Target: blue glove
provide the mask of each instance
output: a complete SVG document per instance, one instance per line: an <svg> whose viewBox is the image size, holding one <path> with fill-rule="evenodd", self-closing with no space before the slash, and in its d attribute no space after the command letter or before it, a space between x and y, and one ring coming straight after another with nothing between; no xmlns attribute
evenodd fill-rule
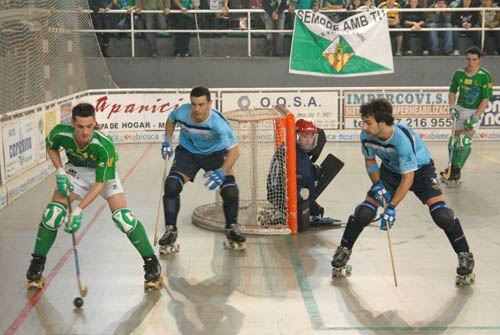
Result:
<svg viewBox="0 0 500 335"><path fill-rule="evenodd" d="M478 119L475 115L471 115L464 123L464 129L467 130L473 130L474 126L478 123Z"/></svg>
<svg viewBox="0 0 500 335"><path fill-rule="evenodd" d="M449 110L450 115L452 119L453 120L457 120L459 118L460 114L456 107L456 105L450 105Z"/></svg>
<svg viewBox="0 0 500 335"><path fill-rule="evenodd" d="M378 180L372 185L371 190L373 192L376 199L379 203L379 205L383 207L384 206L383 202L384 198L386 202L388 202L392 199L390 194L385 188L383 184L380 180Z"/></svg>
<svg viewBox="0 0 500 335"><path fill-rule="evenodd" d="M161 152L162 157L164 160L168 157L169 160L173 154L173 152L171 146L171 137L165 137L165 140L162 145Z"/></svg>
<svg viewBox="0 0 500 335"><path fill-rule="evenodd" d="M387 223L389 223L389 228L390 230L393 226L396 220L395 215L396 215L395 210L395 206L391 204L388 204L385 209L384 213L380 214L381 222L380 229L383 230L387 230Z"/></svg>
<svg viewBox="0 0 500 335"><path fill-rule="evenodd" d="M208 178L204 185L205 186L209 188L209 190L213 190L222 185L222 184L226 178L226 174L224 170L220 169L209 171L208 171L203 174L203 177Z"/></svg>

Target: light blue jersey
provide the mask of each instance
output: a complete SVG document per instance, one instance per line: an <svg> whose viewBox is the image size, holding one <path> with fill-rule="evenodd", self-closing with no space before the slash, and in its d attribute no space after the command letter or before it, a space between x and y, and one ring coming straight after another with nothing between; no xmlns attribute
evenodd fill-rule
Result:
<svg viewBox="0 0 500 335"><path fill-rule="evenodd" d="M376 137L368 137L364 129L361 134L362 152L366 158L371 159L377 156L382 160L382 164L388 169L396 173L402 174L414 171L430 163L431 156L428 149L418 135L408 126L401 124L394 124L394 132L390 139L383 141Z"/></svg>
<svg viewBox="0 0 500 335"><path fill-rule="evenodd" d="M184 104L169 114L168 118L172 123L180 125L181 129L180 134L180 145L193 154L198 154L207 155L224 149L228 150L237 144L237 139L232 128L224 117L216 110L212 107L209 118L204 122L200 123L196 123L191 120L191 104Z"/></svg>

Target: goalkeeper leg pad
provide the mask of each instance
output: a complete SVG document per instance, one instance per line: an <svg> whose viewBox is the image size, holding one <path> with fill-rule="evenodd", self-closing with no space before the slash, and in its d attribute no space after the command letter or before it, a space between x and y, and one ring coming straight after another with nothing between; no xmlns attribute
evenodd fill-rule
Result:
<svg viewBox="0 0 500 335"><path fill-rule="evenodd" d="M119 229L123 232L127 234L133 232L137 225L138 221L134 213L130 209L126 208L115 210L112 214L112 218L115 223Z"/></svg>
<svg viewBox="0 0 500 335"><path fill-rule="evenodd" d="M236 224L237 220L239 204L239 192L238 185L236 184L234 176L228 175L220 188L220 194L223 201L223 210L226 222L226 224Z"/></svg>
<svg viewBox="0 0 500 335"><path fill-rule="evenodd" d="M472 140L470 136L466 133L462 133L455 142L453 149L452 165L462 168L467 160L471 152L471 148Z"/></svg>
<svg viewBox="0 0 500 335"><path fill-rule="evenodd" d="M328 154L324 161L321 164L321 170L320 177L318 183L316 187L316 198L322 193L344 166L344 162L343 162L333 155L332 154Z"/></svg>
<svg viewBox="0 0 500 335"><path fill-rule="evenodd" d="M43 214L41 222L42 226L48 230L57 231L58 229L64 221L66 217L67 209L66 205L59 202L50 202L47 206Z"/></svg>
<svg viewBox="0 0 500 335"><path fill-rule="evenodd" d="M297 218L298 232L302 232L305 231L309 228L310 224L310 201L308 200L303 200L298 202L297 207Z"/></svg>

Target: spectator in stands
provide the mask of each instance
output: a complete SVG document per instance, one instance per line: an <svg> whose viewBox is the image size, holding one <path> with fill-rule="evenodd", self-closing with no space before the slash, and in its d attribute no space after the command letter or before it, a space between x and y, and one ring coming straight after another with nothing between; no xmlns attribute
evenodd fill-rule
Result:
<svg viewBox="0 0 500 335"><path fill-rule="evenodd" d="M498 55L500 52L500 31L485 31L485 53L492 55ZM485 11L485 17L484 15L485 24L485 28L497 28L500 23L500 11ZM492 0L482 0L481 7L486 7L497 8L497 4L494 4ZM479 18L480 18L479 22L482 22L482 12L480 12Z"/></svg>
<svg viewBox="0 0 500 335"><path fill-rule="evenodd" d="M167 21L166 17L170 12L170 7L171 5L170 0L136 0L136 12L142 16L144 20L146 29L151 30L155 29L155 21L157 22L158 26L161 30L167 30ZM158 57L158 50L156 38L156 33L146 33L145 35L151 49L151 55L154 57ZM164 13L154 13L142 14L142 10L162 10Z"/></svg>
<svg viewBox="0 0 500 335"><path fill-rule="evenodd" d="M434 12L427 12L427 19L426 21L430 29L431 28L451 28L451 12L439 11ZM444 37L444 55L453 55L453 50L452 31L443 31ZM431 54L436 55L440 55L439 48L439 42L438 31L430 31L431 45ZM447 4L445 0L437 0L429 7L440 9L447 8Z"/></svg>
<svg viewBox="0 0 500 335"><path fill-rule="evenodd" d="M286 0L262 0L262 8L266 11L263 15L263 19L265 26L266 30L284 30L285 15L284 11L287 7L287 3ZM284 33L267 33L266 36L266 56L277 56L279 57L283 55L283 41Z"/></svg>
<svg viewBox="0 0 500 335"><path fill-rule="evenodd" d="M184 13L174 15L175 29L182 29L189 30L195 28L195 24L194 17L187 11L194 9L198 9L198 4L193 0L174 0L175 5ZM190 33L176 33L174 37L174 54L178 57L188 57L192 55L189 51Z"/></svg>
<svg viewBox="0 0 500 335"><path fill-rule="evenodd" d="M351 12L347 15L351 16L354 15L358 13L357 11L360 9L361 5L361 0L349 0L349 2L346 7L346 10Z"/></svg>
<svg viewBox="0 0 500 335"><path fill-rule="evenodd" d="M288 19L289 25L287 25L288 29L292 29L294 28L295 16L295 10L298 9L311 9L315 12L319 11L319 0L288 0Z"/></svg>
<svg viewBox="0 0 500 335"><path fill-rule="evenodd" d="M364 10L369 10L377 7L374 5L372 0L362 0L362 4L359 8L359 9Z"/></svg>
<svg viewBox="0 0 500 335"><path fill-rule="evenodd" d="M400 13L397 11L391 11L387 11L387 16L389 28L401 28L400 19ZM402 56L402 43L403 39L402 32L398 32L390 32L391 38L394 38L396 42L396 56ZM379 4L377 8L384 9L400 9L401 7L399 3L394 0L388 0Z"/></svg>
<svg viewBox="0 0 500 335"><path fill-rule="evenodd" d="M478 15L478 11L457 11L452 13L452 23L454 28L462 28L466 30L475 27L479 27ZM454 49L453 55L457 56L460 55L459 44L460 36L464 35L472 39L474 45L479 45L479 32L473 31L453 31L453 41ZM473 0L461 0L459 7L466 8L470 8Z"/></svg>
<svg viewBox="0 0 500 335"><path fill-rule="evenodd" d="M342 0L324 0L324 7L320 8L320 11L331 10L342 10L344 7L344 1ZM345 15L341 15L341 12L334 12L330 13L325 14L334 22L339 22L344 18L343 16Z"/></svg>
<svg viewBox="0 0 500 335"><path fill-rule="evenodd" d="M405 52L405 54L410 56L414 54L413 53L410 43L410 36L418 36L422 40L422 44L424 51L428 50L427 43L426 33L421 31L425 23L425 12L414 11L416 12L403 12L402 15L403 28L409 28L412 30L409 32L404 32L403 41L403 49ZM421 8L417 0L409 0L408 4L404 7L407 8L416 9Z"/></svg>
<svg viewBox="0 0 500 335"><path fill-rule="evenodd" d="M94 27L94 29L98 30L105 29L111 29L113 26L113 21L112 15L107 13L113 6L113 0L89 0L89 7L93 12L91 16ZM98 41L103 57L109 57L108 53L109 41L109 35L106 33L96 33Z"/></svg>

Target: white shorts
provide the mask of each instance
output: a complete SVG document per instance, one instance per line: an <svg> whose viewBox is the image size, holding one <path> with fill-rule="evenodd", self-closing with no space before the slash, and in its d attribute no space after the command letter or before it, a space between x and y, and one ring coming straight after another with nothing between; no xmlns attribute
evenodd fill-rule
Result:
<svg viewBox="0 0 500 335"><path fill-rule="evenodd" d="M94 168L82 167L77 167L69 163L65 164L65 170L68 176L70 181L74 187L73 193L77 194L82 200L90 189L95 183L96 174L96 170ZM119 177L116 172L116 178L111 180L107 181L104 189L100 194L104 199L108 199L110 196L124 192Z"/></svg>
<svg viewBox="0 0 500 335"><path fill-rule="evenodd" d="M455 130L464 130L464 122L469 119L472 115L476 113L477 110L469 109L467 109L458 105L456 107L459 112L459 117L456 122ZM478 123L475 124L473 128L474 131L477 131L481 123L483 116L484 115L480 115L482 116L478 119Z"/></svg>

